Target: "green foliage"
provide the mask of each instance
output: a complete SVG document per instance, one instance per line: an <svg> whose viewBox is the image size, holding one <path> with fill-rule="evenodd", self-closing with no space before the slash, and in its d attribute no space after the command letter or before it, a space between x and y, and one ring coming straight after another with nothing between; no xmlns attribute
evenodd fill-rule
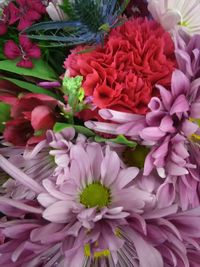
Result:
<svg viewBox="0 0 200 267"><path fill-rule="evenodd" d="M84 89L81 87L83 78L82 76L78 76L74 77L64 77L63 82L63 90L64 94L68 96L68 103L71 108L72 108L72 112L75 113L79 112L85 108L86 106L83 101L84 99Z"/></svg>
<svg viewBox="0 0 200 267"><path fill-rule="evenodd" d="M50 91L35 85L31 83L16 79L12 78L2 77L0 77L0 79L7 80L24 89L33 93L35 93L44 94L60 100L59 96L55 94Z"/></svg>
<svg viewBox="0 0 200 267"><path fill-rule="evenodd" d="M10 118L10 105L6 104L7 103L0 102L0 133L2 133L5 127L5 122L7 122Z"/></svg>
<svg viewBox="0 0 200 267"><path fill-rule="evenodd" d="M41 59L39 60L34 60L34 68L30 69L23 68L15 66L18 61L19 60L4 60L0 61L0 70L6 71L20 75L25 76L29 76L34 77L45 80L49 80L49 81L53 80L57 80L58 78L56 74L52 68L46 63Z"/></svg>
<svg viewBox="0 0 200 267"><path fill-rule="evenodd" d="M76 18L76 13L75 13L73 5L72 5L70 0L64 0L62 5L60 5L60 7L66 14L69 18L70 19L76 19L77 17Z"/></svg>
<svg viewBox="0 0 200 267"><path fill-rule="evenodd" d="M80 133L88 137L91 137L95 135L95 133L87 128L83 126L78 125L74 125L70 124L57 122L54 126L54 129L52 129L56 132L59 132L66 128L74 128L77 133Z"/></svg>
<svg viewBox="0 0 200 267"><path fill-rule="evenodd" d="M110 138L112 139L106 138L104 138L100 136L95 136L95 141L98 142L111 142L119 144L125 145L129 147L133 148L137 146L137 143L133 141L128 140L124 135L119 135L115 138Z"/></svg>

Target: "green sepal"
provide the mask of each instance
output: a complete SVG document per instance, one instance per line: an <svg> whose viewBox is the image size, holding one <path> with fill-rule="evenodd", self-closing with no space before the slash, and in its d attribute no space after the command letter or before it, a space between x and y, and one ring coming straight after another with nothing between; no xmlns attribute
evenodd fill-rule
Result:
<svg viewBox="0 0 200 267"><path fill-rule="evenodd" d="M104 138L100 136L95 136L95 141L98 142L111 142L119 144L128 146L129 147L133 148L137 146L137 143L133 141L129 140L123 135L119 135L115 138Z"/></svg>
<svg viewBox="0 0 200 267"><path fill-rule="evenodd" d="M70 124L57 122L54 126L53 131L55 132L59 132L66 128L74 128L77 133L80 133L88 137L96 136L95 135L95 133L87 128L83 126L78 125L74 125Z"/></svg>

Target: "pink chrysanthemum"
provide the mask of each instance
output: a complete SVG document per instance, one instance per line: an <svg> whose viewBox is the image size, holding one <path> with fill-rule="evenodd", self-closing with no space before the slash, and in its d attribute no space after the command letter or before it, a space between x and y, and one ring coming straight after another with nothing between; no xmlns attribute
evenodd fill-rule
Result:
<svg viewBox="0 0 200 267"><path fill-rule="evenodd" d="M139 171L135 168L121 168L121 162L116 153L112 151L107 147L102 147L95 143L80 142L71 146L69 154L70 164L69 172L70 176L62 184L56 185L56 177L51 176L38 183L25 174L0 155L0 165L10 175L26 186L37 195L37 200L16 200L6 197L0 197L0 204L1 210L7 217L0 223L2 242L0 246L0 264L12 267L33 267L38 266L47 267L60 266L58 267L90 266L96 264L101 267L110 266L122 267L126 266L135 267L141 266L162 267L176 266L181 267L189 267L191 262L196 267L199 262L199 227L200 213L199 208L190 210L186 212L178 212L178 205L173 205L159 209L155 200L155 193L159 184L159 177L154 176L133 178Z"/></svg>
<svg viewBox="0 0 200 267"><path fill-rule="evenodd" d="M10 241L3 244L0 249L3 254L0 258L0 263L9 264L13 266L51 266L56 262L62 266L72 267L81 266L86 262L89 266L97 263L101 266L111 265L125 266L129 261L133 266L149 264L155 267L161 267L163 264L161 256L151 243L141 237L136 226L140 221L139 216L148 208L153 208L155 204L155 195L138 188L133 183L134 179L138 172L136 167L124 168L118 155L108 147L102 147L96 143L86 143L82 138L76 143L70 143L61 135L51 141L56 149L51 152L55 151L56 156L55 161L61 166L68 170L62 183L57 183L57 177L52 170L52 175L40 181L34 180L12 164L12 163L0 155L0 166L12 177L35 193L38 201L25 199L17 200L7 197L0 198L1 211L7 215L11 215L19 219L1 224L2 232ZM147 254L152 254L151 259L144 259L141 250L144 245ZM130 228L130 220L138 222ZM13 225L13 235L8 235ZM24 234L19 236L23 228ZM7 246L7 254L3 253ZM13 236L17 238L16 243ZM126 258L124 253L128 253ZM65 149L68 144L68 150Z"/></svg>

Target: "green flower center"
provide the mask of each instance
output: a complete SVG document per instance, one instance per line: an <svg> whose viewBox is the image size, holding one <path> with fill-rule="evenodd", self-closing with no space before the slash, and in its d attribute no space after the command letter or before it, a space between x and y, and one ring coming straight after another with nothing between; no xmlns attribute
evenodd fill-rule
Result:
<svg viewBox="0 0 200 267"><path fill-rule="evenodd" d="M83 191L80 196L80 201L84 206L88 208L95 207L101 208L107 206L110 202L110 198L111 198L110 194L110 190L104 186L99 183L91 183L93 184L89 184Z"/></svg>

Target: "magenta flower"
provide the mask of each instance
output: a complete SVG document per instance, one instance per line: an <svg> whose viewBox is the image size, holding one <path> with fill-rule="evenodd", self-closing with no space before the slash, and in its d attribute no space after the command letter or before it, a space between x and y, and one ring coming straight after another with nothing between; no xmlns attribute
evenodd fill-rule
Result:
<svg viewBox="0 0 200 267"><path fill-rule="evenodd" d="M10 17L9 24L11 25L19 21L19 23L17 28L20 32L21 31L30 26L36 21L40 19L43 13L44 14L46 11L45 6L43 5L41 0L16 0L17 4L17 7L12 1L9 5L9 8L11 16Z"/></svg>
<svg viewBox="0 0 200 267"><path fill-rule="evenodd" d="M9 40L5 43L4 50L4 54L7 58L12 60L17 59L19 58L19 62L17 64L18 67L29 68L33 68L33 64L31 60L32 59L39 59L41 56L41 52L39 47L35 44L30 41L26 36L22 35L20 35L19 38L19 45L16 44L13 40Z"/></svg>
<svg viewBox="0 0 200 267"><path fill-rule="evenodd" d="M6 34L8 26L10 16L10 12L8 7L4 7L2 13L0 17L0 36Z"/></svg>

